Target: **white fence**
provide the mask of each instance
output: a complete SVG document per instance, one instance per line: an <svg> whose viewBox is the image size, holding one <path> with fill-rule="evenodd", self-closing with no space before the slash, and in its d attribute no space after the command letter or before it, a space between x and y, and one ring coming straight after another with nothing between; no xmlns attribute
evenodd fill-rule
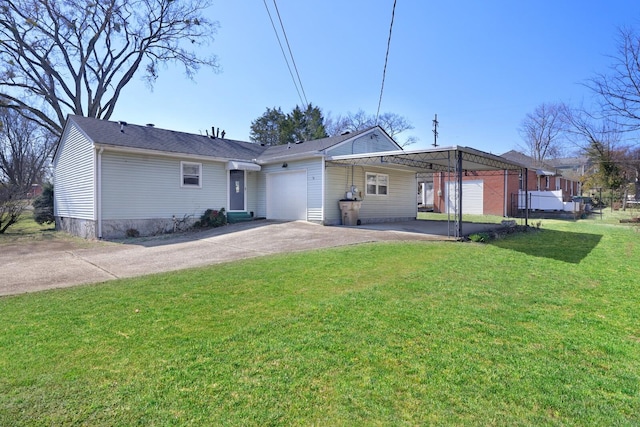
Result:
<svg viewBox="0 0 640 427"><path fill-rule="evenodd" d="M556 211L579 212L581 208L580 202L564 202L562 192L561 190L554 191L529 191L529 210ZM525 201L526 193L521 190L518 194L518 209L525 209Z"/></svg>

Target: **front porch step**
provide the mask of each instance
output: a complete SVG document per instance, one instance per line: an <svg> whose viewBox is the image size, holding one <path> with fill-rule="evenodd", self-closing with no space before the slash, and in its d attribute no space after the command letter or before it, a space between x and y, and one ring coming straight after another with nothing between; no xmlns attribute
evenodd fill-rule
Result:
<svg viewBox="0 0 640 427"><path fill-rule="evenodd" d="M227 222L230 223L235 223L248 221L252 221L253 217L247 212L227 212Z"/></svg>

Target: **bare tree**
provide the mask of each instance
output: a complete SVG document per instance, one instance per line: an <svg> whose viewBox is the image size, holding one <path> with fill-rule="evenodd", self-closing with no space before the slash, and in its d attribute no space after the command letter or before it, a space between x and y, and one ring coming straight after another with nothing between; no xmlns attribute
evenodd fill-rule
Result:
<svg viewBox="0 0 640 427"><path fill-rule="evenodd" d="M46 173L46 167L49 161L56 142L55 136L32 121L25 118L13 110L0 107L0 180L10 187L15 188L17 192L28 192L34 184L41 184Z"/></svg>
<svg viewBox="0 0 640 427"><path fill-rule="evenodd" d="M587 83L587 87L593 90L600 100L602 111L606 115L620 127L625 130L640 130L640 35L634 30L630 28L619 29L618 51L616 55L612 56L613 62L608 73L599 73Z"/></svg>
<svg viewBox="0 0 640 427"><path fill-rule="evenodd" d="M336 119L328 118L325 123L325 127L329 135L333 136L341 134L347 131L354 132L369 128L374 126L379 125L393 138L405 131L414 129L407 119L395 113L385 113L379 116L376 122L375 115L369 115L362 110L358 110L355 114L350 112L343 116L339 115ZM417 142L418 138L414 136L410 136L401 145L403 147Z"/></svg>
<svg viewBox="0 0 640 427"><path fill-rule="evenodd" d="M12 0L0 2L0 105L16 110L55 134L60 135L67 114L71 113L91 117L106 119L110 117L124 88L140 69L144 70L143 76L150 85L157 79L160 65L170 62L181 64L189 78L201 65L217 68L216 57L202 58L190 49L209 43L219 24L203 17L202 13L210 5L210 0L64 0Z"/></svg>
<svg viewBox="0 0 640 427"><path fill-rule="evenodd" d="M571 110L567 108L565 112L564 119L567 124L568 139L574 143L584 155L589 158L591 164L583 183L588 187L600 187L617 192L626 189L627 184L636 181L639 165L635 159L637 152L621 141L623 133L618 123L606 118L597 118L583 109L577 109Z"/></svg>
<svg viewBox="0 0 640 427"><path fill-rule="evenodd" d="M49 132L32 121L28 120L15 111L0 107L0 234L4 233L10 226L16 223L29 204L27 197L34 184L41 184L46 171L46 167L55 144L55 137Z"/></svg>
<svg viewBox="0 0 640 427"><path fill-rule="evenodd" d="M15 186L12 186L0 181L0 234L2 234L12 225L18 222L22 214L26 209L29 204L25 193Z"/></svg>
<svg viewBox="0 0 640 427"><path fill-rule="evenodd" d="M537 165L541 165L547 159L558 157L563 153L564 149L563 145L566 128L566 124L564 120L566 106L561 103L542 103L531 113L527 114L525 118L522 122L519 130L524 142L523 150L526 150L528 155L533 158Z"/></svg>

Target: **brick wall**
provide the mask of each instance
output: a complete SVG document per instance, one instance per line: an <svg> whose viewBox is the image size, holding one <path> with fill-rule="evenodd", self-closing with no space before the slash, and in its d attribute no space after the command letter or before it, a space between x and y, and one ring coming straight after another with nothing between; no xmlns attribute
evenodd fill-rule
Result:
<svg viewBox="0 0 640 427"><path fill-rule="evenodd" d="M463 176L463 181L478 180L483 180L483 214L487 215L508 216L516 215L517 204L516 199L520 186L520 171L508 171L505 178L505 172L470 172ZM528 177L527 186L529 191L535 191L539 188L543 191L547 190L551 191L556 190L558 183L566 201L570 201L572 196L578 194L578 183L559 176L550 176L548 188L545 176L538 177L535 170L528 170ZM445 198L447 181L456 179L445 173L434 173L434 212L446 212Z"/></svg>

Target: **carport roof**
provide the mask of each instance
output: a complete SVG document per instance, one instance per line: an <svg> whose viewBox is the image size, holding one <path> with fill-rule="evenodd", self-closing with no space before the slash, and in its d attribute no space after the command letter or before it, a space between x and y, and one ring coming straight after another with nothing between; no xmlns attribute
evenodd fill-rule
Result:
<svg viewBox="0 0 640 427"><path fill-rule="evenodd" d="M339 164L361 166L365 165L402 168L419 172L430 172L451 171L455 169L456 161L458 155L462 156L462 170L475 171L521 170L527 167L523 165L500 156L467 147L457 146L441 147L431 149L408 151L395 151L337 156L327 157L327 162Z"/></svg>

